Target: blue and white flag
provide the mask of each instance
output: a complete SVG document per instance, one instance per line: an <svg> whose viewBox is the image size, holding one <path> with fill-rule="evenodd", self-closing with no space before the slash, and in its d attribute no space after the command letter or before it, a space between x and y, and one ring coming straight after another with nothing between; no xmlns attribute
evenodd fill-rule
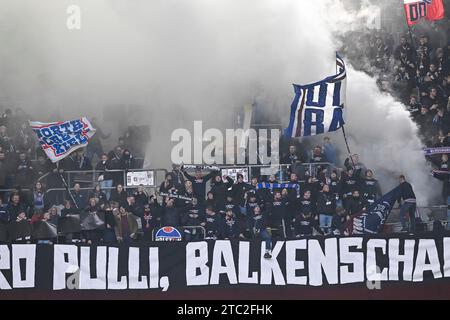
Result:
<svg viewBox="0 0 450 320"><path fill-rule="evenodd" d="M353 230L352 234L378 234L388 217L396 201L400 198L401 194L400 186L399 186L378 200L369 207L366 212L357 216L353 218Z"/></svg>
<svg viewBox="0 0 450 320"><path fill-rule="evenodd" d="M84 117L80 119L70 121L49 123L33 122L30 121L30 125L36 134L41 146L50 160L54 163L63 159L77 149L87 146L89 139L95 134L95 130L87 118Z"/></svg>
<svg viewBox="0 0 450 320"><path fill-rule="evenodd" d="M344 124L344 107L346 103L346 83L347 77L345 64L342 58L336 54L337 74L329 77L319 82L306 85L294 85L296 95L291 107L291 111L289 127L285 131L285 136L294 138L312 136L339 130Z"/></svg>

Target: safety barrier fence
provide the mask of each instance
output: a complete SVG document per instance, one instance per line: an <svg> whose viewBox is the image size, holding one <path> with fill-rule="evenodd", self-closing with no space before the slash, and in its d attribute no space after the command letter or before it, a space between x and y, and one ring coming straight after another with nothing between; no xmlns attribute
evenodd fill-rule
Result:
<svg viewBox="0 0 450 320"><path fill-rule="evenodd" d="M148 190L153 191L150 193L159 196L157 188L164 179L168 171L165 169L134 169L132 170L108 170L106 173L118 176L124 182L123 186L125 190L131 190L136 189L139 185L143 185ZM291 165L255 165L233 166L219 166L223 173L226 173L235 179L238 173L243 173L249 181L253 175L264 176L276 175L278 181L288 181L287 172ZM419 230L428 231L433 231L437 221L445 228L447 225L447 206L435 206L433 207L421 207L417 208L417 216L420 217L422 222L418 222ZM92 170L90 171L65 171L64 174L71 191L74 191L73 184L78 183L82 186L79 190L86 191L92 191L95 185L101 182L100 176L104 175L105 171ZM317 177L319 170L325 170L327 177L334 170L340 170L330 163L306 163L301 165L301 170L305 176ZM398 209L394 209L385 225L384 232L389 233L394 233L400 231L402 227L399 221ZM66 198L67 189L63 187L59 188L46 189L46 197L54 197L60 200ZM116 188L113 186L103 186L102 189L107 192ZM9 193L15 191L15 189L1 189L0 193ZM47 174L38 180L42 180L49 176ZM23 189L24 192L30 192L33 190L27 189ZM138 218L138 223L140 226L140 221Z"/></svg>
<svg viewBox="0 0 450 320"><path fill-rule="evenodd" d="M8 225L0 224L0 242L35 241L43 243L48 243L50 238L53 243L57 243L71 241L73 234L79 234L78 239L83 238L82 234L86 232L93 231L97 232L99 239L106 231L107 222L105 215L94 213L81 213L83 214L59 218L56 224L43 221L38 221L32 224L26 221L14 223ZM441 206L434 207L423 207L417 208L418 213L423 222L416 222L416 234L427 232L442 231L448 227L447 214L447 207ZM176 228L180 231L182 239L188 241L195 241L207 239L212 239L203 226L181 226ZM392 234L399 233L402 228L401 224L396 221L398 214L398 209L394 209L388 222L384 225L383 234ZM275 239L286 238L286 232L284 224L281 228L275 228L271 230ZM140 217L134 216L138 225L137 236L137 241L142 241L144 234ZM156 231L165 226L161 225L151 229L151 241L156 241ZM439 230L435 230L437 225L440 226Z"/></svg>

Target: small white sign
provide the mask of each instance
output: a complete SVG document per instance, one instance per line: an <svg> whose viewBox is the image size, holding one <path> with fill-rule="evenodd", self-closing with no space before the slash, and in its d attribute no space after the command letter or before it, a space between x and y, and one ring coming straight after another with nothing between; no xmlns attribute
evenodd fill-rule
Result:
<svg viewBox="0 0 450 320"><path fill-rule="evenodd" d="M151 187L155 186L154 175L154 171L148 170L150 171L135 171L127 172L127 187L136 187L140 185L146 186L147 187Z"/></svg>
<svg viewBox="0 0 450 320"><path fill-rule="evenodd" d="M223 169L221 170L222 174L223 175L221 176L226 175L230 177L235 181L237 181L237 176L238 174L242 174L243 176L244 182L248 183L249 181L249 175L248 168L244 168L246 167L242 168L229 168Z"/></svg>

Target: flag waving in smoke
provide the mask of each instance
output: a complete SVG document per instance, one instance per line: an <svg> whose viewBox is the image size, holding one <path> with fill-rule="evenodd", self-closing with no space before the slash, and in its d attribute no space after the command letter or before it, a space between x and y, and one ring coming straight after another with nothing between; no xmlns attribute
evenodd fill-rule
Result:
<svg viewBox="0 0 450 320"><path fill-rule="evenodd" d="M401 190L399 186L374 203L367 209L367 211L361 214L358 214L351 219L348 228L349 233L354 234L378 234L388 217L395 203L401 196Z"/></svg>
<svg viewBox="0 0 450 320"><path fill-rule="evenodd" d="M289 127L285 131L285 135L289 137L301 137L312 136L339 130L345 123L343 118L344 108L346 101L346 83L347 77L345 63L337 54L336 59L338 73L319 82L306 85L294 85L296 95L291 107L291 111Z"/></svg>
<svg viewBox="0 0 450 320"><path fill-rule="evenodd" d="M445 12L443 0L404 0L404 5L406 13L407 21L408 25L411 26L416 24L423 18L430 21L440 20L444 18Z"/></svg>
<svg viewBox="0 0 450 320"><path fill-rule="evenodd" d="M87 118L83 117L84 118L70 121L49 123L33 122L29 121L31 127L38 137L39 143L50 160L54 163L63 159L69 155L72 152L80 148L87 146L89 139L95 134L95 130Z"/></svg>

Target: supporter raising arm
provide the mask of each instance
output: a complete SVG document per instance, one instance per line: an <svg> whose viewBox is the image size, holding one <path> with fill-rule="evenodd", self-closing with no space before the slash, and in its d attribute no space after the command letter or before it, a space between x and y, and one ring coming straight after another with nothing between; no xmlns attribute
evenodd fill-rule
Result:
<svg viewBox="0 0 450 320"><path fill-rule="evenodd" d="M215 201L216 201L216 208L221 211L225 210L226 197L228 190L232 187L234 183L233 179L227 176L221 177L220 175L216 175L212 183L211 193L212 192L213 193ZM227 180L227 182L224 182L223 178Z"/></svg>
<svg viewBox="0 0 450 320"><path fill-rule="evenodd" d="M206 190L206 185L209 180L217 174L217 172L216 171L212 171L208 174L205 176L203 176L201 170L197 169L195 173L195 177L194 177L187 173L185 169L182 166L182 171L187 179L192 182L193 188L194 193L198 200L199 204L203 204L205 200Z"/></svg>

